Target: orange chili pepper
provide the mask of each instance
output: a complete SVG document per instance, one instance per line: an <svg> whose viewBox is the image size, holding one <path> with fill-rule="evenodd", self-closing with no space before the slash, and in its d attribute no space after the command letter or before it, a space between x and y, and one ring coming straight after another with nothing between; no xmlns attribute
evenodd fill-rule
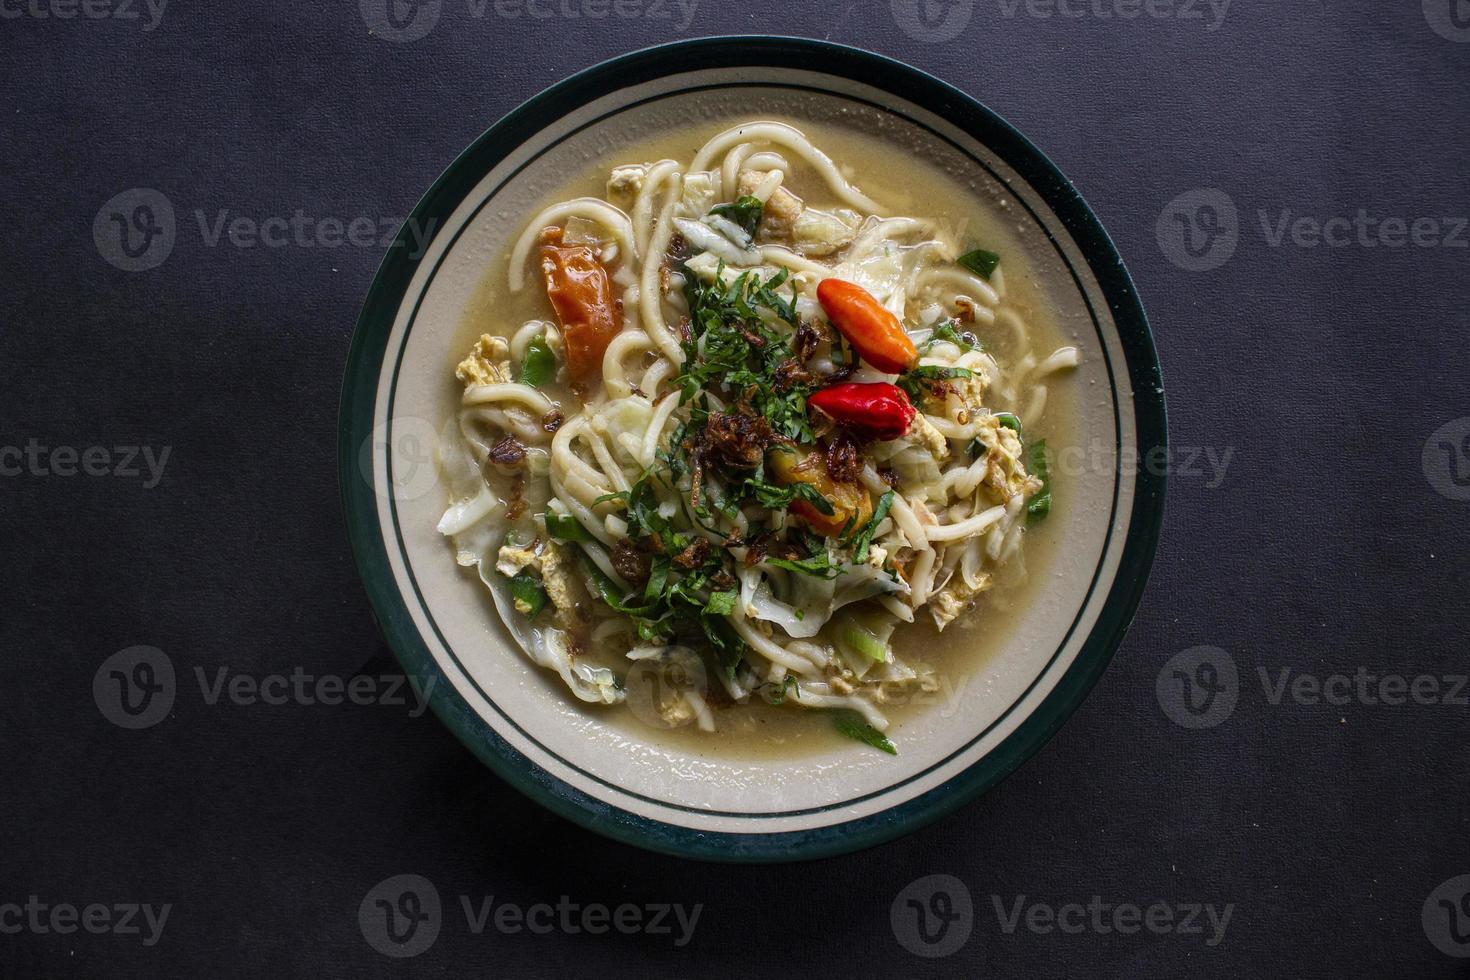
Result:
<svg viewBox="0 0 1470 980"><path fill-rule="evenodd" d="M899 374L911 369L918 359L917 349L905 332L899 318L881 305L873 295L859 285L830 277L818 285L818 299L833 324L869 364L886 373Z"/></svg>
<svg viewBox="0 0 1470 980"><path fill-rule="evenodd" d="M541 264L546 281L548 295L561 323L563 344L569 373L574 380L582 381L600 375L603 356L612 339L620 332L618 308L607 271L592 248L586 245L561 245L564 233L562 228L548 228L542 233Z"/></svg>

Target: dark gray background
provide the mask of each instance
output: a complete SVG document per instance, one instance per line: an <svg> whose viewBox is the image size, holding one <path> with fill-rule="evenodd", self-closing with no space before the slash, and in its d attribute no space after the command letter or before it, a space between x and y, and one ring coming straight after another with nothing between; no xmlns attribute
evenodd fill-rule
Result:
<svg viewBox="0 0 1470 980"><path fill-rule="evenodd" d="M159 943L118 935L0 934L0 965L8 975L370 974L396 967L426 974L743 976L765 969L803 976L1413 977L1470 975L1431 943L1420 912L1436 887L1469 871L1466 706L1271 703L1258 673L1453 675L1465 673L1466 494L1420 461L1433 432L1469 415L1465 247L1270 245L1259 215L1466 217L1470 47L1430 27L1440 0L1283 3L1237 0L1213 31L1214 14L1136 18L1048 17L979 0L959 37L932 43L905 34L888 3L701 3L691 25L642 17L512 19L447 0L431 33L407 44L371 35L356 2L169 5L160 21L47 17L4 0L0 44L0 445L172 447L162 480L30 472L0 477L0 722L0 902L173 904ZM488 772L435 719L392 706L206 703L193 670L383 676L399 670L374 630L340 520L335 457L339 382L355 318L382 249L205 245L194 214L401 219L461 147L526 97L604 57L684 36L759 32L799 34L867 47L940 75L1008 117L1072 178L1116 239L1151 316L1167 382L1176 468L1158 563L1133 629L1095 692L1053 741L1008 782L936 825L875 851L801 866L746 868L686 863L611 843L546 814ZM668 936L471 935L457 906L460 894L518 903L704 903L692 943L677 950ZM1233 904L1226 936L1005 933L993 906L1025 901ZM363 940L356 907L376 882L406 872L432 880L447 905L439 940L417 959L394 964ZM140 643L165 650L180 676L173 713L146 731L114 727L93 703L92 678L107 656ZM889 926L890 903L909 882L935 872L960 878L974 899L973 935L958 953L935 961L910 955ZM91 229L105 201L131 187L156 188L177 210L178 243L158 268L125 273L102 259ZM1201 644L1223 649L1239 668L1238 706L1216 727L1191 731L1169 719L1154 684L1170 657ZM1204 187L1222 189L1239 209L1239 248L1222 267L1190 273L1171 260L1155 230L1171 199ZM1182 463L1204 449L1233 454L1223 482Z"/></svg>

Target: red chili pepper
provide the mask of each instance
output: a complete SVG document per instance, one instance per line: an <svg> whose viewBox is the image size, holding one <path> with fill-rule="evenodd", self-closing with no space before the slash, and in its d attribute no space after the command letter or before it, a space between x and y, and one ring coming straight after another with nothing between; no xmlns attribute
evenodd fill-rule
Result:
<svg viewBox="0 0 1470 980"><path fill-rule="evenodd" d="M864 360L885 373L900 374L910 369L918 361L918 353L897 316L881 305L875 297L861 286L840 279L827 279L818 284L818 299L831 322L854 347Z"/></svg>
<svg viewBox="0 0 1470 980"><path fill-rule="evenodd" d="M875 440L888 440L900 438L908 432L916 411L903 390L889 383L845 383L822 389L808 397L808 404L829 416L838 424L861 438Z"/></svg>

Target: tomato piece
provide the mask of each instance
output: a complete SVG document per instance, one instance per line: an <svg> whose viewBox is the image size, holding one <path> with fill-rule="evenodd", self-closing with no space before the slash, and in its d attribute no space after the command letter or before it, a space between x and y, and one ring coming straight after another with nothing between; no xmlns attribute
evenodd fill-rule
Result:
<svg viewBox="0 0 1470 980"><path fill-rule="evenodd" d="M565 232L560 228L548 228L542 234L540 256L549 298L559 318L568 371L573 380L584 381L600 376L604 352L621 330L619 304L615 299L611 279L591 246L561 244Z"/></svg>
<svg viewBox="0 0 1470 980"><path fill-rule="evenodd" d="M816 533L830 537L867 523L873 511L870 495L858 484L837 482L831 478L826 465L825 454L817 450L797 452L783 446L767 452L766 462L777 484L787 486L800 482L812 486L833 507L832 515L823 514L808 501L799 499L792 502L788 511L804 520Z"/></svg>

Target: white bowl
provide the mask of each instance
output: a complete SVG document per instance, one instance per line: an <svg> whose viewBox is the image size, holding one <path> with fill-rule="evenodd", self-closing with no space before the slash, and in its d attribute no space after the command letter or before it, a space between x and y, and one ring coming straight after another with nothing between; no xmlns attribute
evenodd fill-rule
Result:
<svg viewBox="0 0 1470 980"><path fill-rule="evenodd" d="M495 125L458 158L425 195L376 276L356 331L343 388L340 461L345 510L356 557L380 625L408 673L433 684L431 706L462 741L502 777L552 810L611 837L673 854L725 860L784 860L834 854L887 840L939 817L996 783L1038 749L1084 698L1117 647L1139 600L1155 550L1163 510L1164 474L1136 461L1163 458L1166 434L1162 381L1145 317L1120 258L1090 208L1050 162L1005 122L966 95L916 70L869 53L805 39L730 38L683 42L618 58L552 87ZM1052 514L1047 533L1060 536L1046 589L1019 610L1002 649L944 706L906 724L897 758L855 744L793 759L731 759L616 724L569 701L554 676L530 664L498 620L479 580L456 566L435 525L446 500L430 455L437 432L456 409L458 391L447 368L460 345L462 316L484 276L543 196L615 145L636 143L695 118L718 117L737 102L743 116L840 117L954 172L970 174L982 192L1009 202L1030 265L1084 357L1075 379L1078 425L1099 452L1071 481L1070 505ZM436 229L424 255L414 254L415 230Z"/></svg>

